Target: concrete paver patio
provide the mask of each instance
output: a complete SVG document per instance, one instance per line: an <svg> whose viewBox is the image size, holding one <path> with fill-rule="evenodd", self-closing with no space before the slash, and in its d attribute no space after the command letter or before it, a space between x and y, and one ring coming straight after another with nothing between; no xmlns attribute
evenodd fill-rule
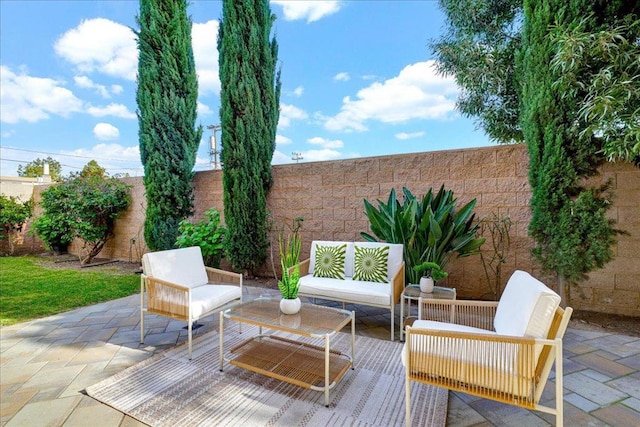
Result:
<svg viewBox="0 0 640 427"><path fill-rule="evenodd" d="M137 426L143 424L83 394L85 388L150 357L155 353L187 340L184 323L157 316L145 316L147 331L144 345L139 343L139 294L0 329L0 425L13 426ZM569 328L564 339L565 424L569 426L640 426L640 338L598 331ZM539 412L534 412L460 393L450 393L447 426L541 426L553 423L553 417ZM387 310L348 305L347 309L356 309L356 333L381 339L389 338L389 314ZM193 333L197 336L217 328L217 316L211 316ZM278 291L245 286L246 299L265 294L275 295ZM544 397L553 401L553 385L548 383Z"/></svg>

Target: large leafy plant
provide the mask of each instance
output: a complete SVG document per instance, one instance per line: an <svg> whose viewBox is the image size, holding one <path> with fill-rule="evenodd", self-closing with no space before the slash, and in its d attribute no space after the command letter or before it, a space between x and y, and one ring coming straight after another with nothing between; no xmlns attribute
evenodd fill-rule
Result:
<svg viewBox="0 0 640 427"><path fill-rule="evenodd" d="M377 209L369 201L364 200L365 212L370 222L370 226L373 236L362 231L361 236L371 242L379 240L391 243L399 243L404 245L405 274L407 283L418 283L421 274L412 268L425 262L434 262L444 270L452 256L463 257L479 253L479 249L486 239L477 237L478 225L475 221L473 210L476 204L475 198L457 210L453 190L445 190L444 184L435 195L432 188L421 198L417 198L406 187L402 190L404 198L402 203L397 200L395 189L392 189L386 204L379 200Z"/></svg>
<svg viewBox="0 0 640 427"><path fill-rule="evenodd" d="M180 234L177 238L176 245L181 248L193 246L200 246L205 264L215 268L219 268L224 249L227 234L227 230L225 226L221 224L220 213L215 208L211 208L204 213L205 218L195 223L191 223L186 220L181 221L179 227Z"/></svg>

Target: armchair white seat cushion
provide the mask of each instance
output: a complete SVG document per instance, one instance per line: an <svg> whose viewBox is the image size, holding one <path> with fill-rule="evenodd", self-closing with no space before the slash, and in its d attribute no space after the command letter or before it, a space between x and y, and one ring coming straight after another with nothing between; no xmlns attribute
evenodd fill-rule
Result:
<svg viewBox="0 0 640 427"><path fill-rule="evenodd" d="M152 313L187 322L188 330L189 356L191 359L192 337L192 326L194 322L242 300L242 274L206 267L204 264L200 247L192 247L147 253L142 257L143 272L141 279L141 303L140 342L144 343L144 313Z"/></svg>

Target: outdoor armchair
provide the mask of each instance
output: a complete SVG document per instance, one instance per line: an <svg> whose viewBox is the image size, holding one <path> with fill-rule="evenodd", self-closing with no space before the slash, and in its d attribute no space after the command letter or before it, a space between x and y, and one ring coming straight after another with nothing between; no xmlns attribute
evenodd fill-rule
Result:
<svg viewBox="0 0 640 427"><path fill-rule="evenodd" d="M140 308L140 342L144 344L144 312L163 316L187 322L189 354L190 360L192 351L192 333L193 325L196 321L242 300L243 275L205 266L200 247L193 247L146 253L142 259L143 273L141 277Z"/></svg>
<svg viewBox="0 0 640 427"><path fill-rule="evenodd" d="M561 426L563 421L562 340L573 309L559 307L560 297L526 272L516 271L510 279L499 302L419 299L419 319L408 327L402 357L406 375L406 425L411 425L411 412L410 397L412 381L428 384L555 415L556 425ZM555 361L555 408L539 405L540 398Z"/></svg>

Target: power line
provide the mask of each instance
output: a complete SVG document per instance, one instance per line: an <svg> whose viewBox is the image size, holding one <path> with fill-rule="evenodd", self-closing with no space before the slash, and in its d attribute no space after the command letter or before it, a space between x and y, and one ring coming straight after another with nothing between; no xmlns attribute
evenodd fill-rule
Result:
<svg viewBox="0 0 640 427"><path fill-rule="evenodd" d="M142 167L138 168L124 167L104 167L105 170L125 170L138 171L143 169ZM17 163L22 164L27 164L31 161L1 158L0 161L4 161ZM62 166L74 169L82 170L84 168L82 167L81 167L65 164L60 163L60 166Z"/></svg>
<svg viewBox="0 0 640 427"><path fill-rule="evenodd" d="M136 160L126 160L118 159L102 158L98 158L94 156L86 156L67 154L55 153L40 151L35 150L21 149L10 147L0 147L3 149L18 151L24 152L28 152L40 154L55 155L53 156L72 157L79 158L94 159L104 161L126 162L130 162L137 163L140 161Z"/></svg>

